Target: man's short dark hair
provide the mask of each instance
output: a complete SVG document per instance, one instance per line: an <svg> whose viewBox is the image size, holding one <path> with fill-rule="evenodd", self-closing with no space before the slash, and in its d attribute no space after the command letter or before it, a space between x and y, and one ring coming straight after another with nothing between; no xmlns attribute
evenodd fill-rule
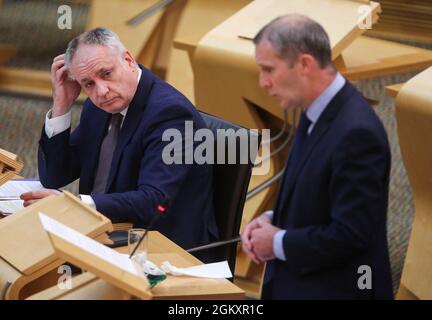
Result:
<svg viewBox="0 0 432 320"><path fill-rule="evenodd" d="M261 41L266 40L270 42L277 55L286 60L288 64L292 66L297 59L300 53L307 53L314 57L318 62L322 69L333 65L331 53L330 41L328 35L324 29L320 24L304 15L294 14L290 14L276 18L262 28L258 33L253 40L255 44L259 44Z"/></svg>

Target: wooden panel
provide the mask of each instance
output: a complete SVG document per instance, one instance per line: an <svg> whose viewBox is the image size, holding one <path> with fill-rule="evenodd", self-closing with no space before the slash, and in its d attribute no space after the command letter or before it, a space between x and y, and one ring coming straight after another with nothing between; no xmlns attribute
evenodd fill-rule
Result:
<svg viewBox="0 0 432 320"><path fill-rule="evenodd" d="M77 198L66 192L61 195L57 196L52 196L45 198L15 214L9 216L0 220L0 256L18 270L27 275L32 273L49 263L55 260L56 256L46 233L40 223L38 216L38 212L42 212L91 237L95 237L113 228L109 220L95 210L85 205Z"/></svg>
<svg viewBox="0 0 432 320"><path fill-rule="evenodd" d="M244 299L244 291L226 279L209 279L185 276L174 276L168 275L167 279L158 284L155 288L151 289L151 293L148 297L155 299ZM90 273L86 273L74 278L74 285L72 290L61 290L56 286L34 295L29 299L119 299L130 298L126 293L113 285L110 277L98 272L98 274L106 279L111 281L111 284L103 279L99 279L94 275ZM203 263L185 251L158 232L153 231L149 233L149 259L158 265L165 261L169 261L174 265L180 267L187 267ZM123 253L127 252L127 247L116 249Z"/></svg>
<svg viewBox="0 0 432 320"><path fill-rule="evenodd" d="M417 41L432 43L432 6L430 0L412 0L408 1L404 0L379 0L382 7L382 13L379 24L372 30L368 32L372 34L396 38L405 38Z"/></svg>
<svg viewBox="0 0 432 320"><path fill-rule="evenodd" d="M154 30L163 15L164 10L160 10L153 15L144 20L142 23L135 27L130 26L125 23L140 12L154 5L159 0L112 0L108 1L104 0L92 0L86 30L102 26L106 27L117 33L122 42L134 57L138 57Z"/></svg>
<svg viewBox="0 0 432 320"><path fill-rule="evenodd" d="M51 76L50 72L26 69L12 68L0 67L0 90L25 94L52 97L52 92ZM84 101L87 97L82 91L77 101Z"/></svg>
<svg viewBox="0 0 432 320"><path fill-rule="evenodd" d="M408 81L399 92L396 99L396 114L398 133L402 156L412 188L415 208L415 215L401 279L401 284L414 295L421 299L432 299L432 181L430 171L432 160L432 150L431 146L432 136L432 93L431 89L432 77L432 67Z"/></svg>
<svg viewBox="0 0 432 320"><path fill-rule="evenodd" d="M401 84L397 84L386 86L385 89L385 93L390 96L395 98L399 92L402 88L405 83L399 83Z"/></svg>
<svg viewBox="0 0 432 320"><path fill-rule="evenodd" d="M432 65L432 51L389 41L377 39L365 36L362 36L357 39L347 48L342 53L344 63L343 67L335 61L338 70L346 77L350 80L357 80L399 73L416 71L427 68Z"/></svg>
<svg viewBox="0 0 432 320"><path fill-rule="evenodd" d="M92 254L87 251L80 248L53 234L49 234L50 239L55 251L56 255L73 264L91 272L121 289L133 295L142 299L150 299L152 295L149 284L146 278L142 278L125 271L108 262L103 259Z"/></svg>

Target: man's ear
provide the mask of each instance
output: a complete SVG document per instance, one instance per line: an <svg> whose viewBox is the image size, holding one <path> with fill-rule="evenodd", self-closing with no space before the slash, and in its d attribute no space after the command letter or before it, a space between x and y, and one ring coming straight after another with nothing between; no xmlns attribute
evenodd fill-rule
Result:
<svg viewBox="0 0 432 320"><path fill-rule="evenodd" d="M299 55L298 60L300 67L300 69L303 74L307 74L308 73L312 70L317 67L317 62L314 57L309 54L304 53Z"/></svg>
<svg viewBox="0 0 432 320"><path fill-rule="evenodd" d="M135 67L136 65L136 63L132 55L129 50L126 50L124 54L124 59L128 65L128 66Z"/></svg>

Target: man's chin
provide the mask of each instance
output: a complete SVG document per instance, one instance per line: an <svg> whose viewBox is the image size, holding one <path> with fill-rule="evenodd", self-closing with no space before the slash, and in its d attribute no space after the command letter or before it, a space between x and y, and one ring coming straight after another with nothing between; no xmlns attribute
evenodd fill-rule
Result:
<svg viewBox="0 0 432 320"><path fill-rule="evenodd" d="M118 113L122 111L127 107L123 105L122 101L117 101L114 103L103 104L99 106L98 107L106 112L114 114L114 113Z"/></svg>
<svg viewBox="0 0 432 320"><path fill-rule="evenodd" d="M296 106L292 106L294 105L288 101L285 101L281 100L280 103L280 105L283 110L288 110L296 108L294 107Z"/></svg>

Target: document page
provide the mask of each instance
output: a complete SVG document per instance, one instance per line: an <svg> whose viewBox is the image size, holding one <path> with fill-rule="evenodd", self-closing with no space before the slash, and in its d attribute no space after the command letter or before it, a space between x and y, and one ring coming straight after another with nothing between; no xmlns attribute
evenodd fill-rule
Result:
<svg viewBox="0 0 432 320"><path fill-rule="evenodd" d="M0 212L6 215L14 213L24 209L23 202L20 198L21 194L26 192L45 189L42 185L38 180L19 179L15 180L11 180L0 186Z"/></svg>
<svg viewBox="0 0 432 320"><path fill-rule="evenodd" d="M18 198L23 193L36 190L40 190L45 189L42 185L39 180L16 179L18 180L11 180L0 186L0 199L12 198ZM11 199L9 200L15 200Z"/></svg>
<svg viewBox="0 0 432 320"><path fill-rule="evenodd" d="M81 249L86 251L127 272L140 277L139 273L133 264L132 260L127 257L82 234L57 221L57 220L51 218L39 211L39 217L45 230L57 236Z"/></svg>

